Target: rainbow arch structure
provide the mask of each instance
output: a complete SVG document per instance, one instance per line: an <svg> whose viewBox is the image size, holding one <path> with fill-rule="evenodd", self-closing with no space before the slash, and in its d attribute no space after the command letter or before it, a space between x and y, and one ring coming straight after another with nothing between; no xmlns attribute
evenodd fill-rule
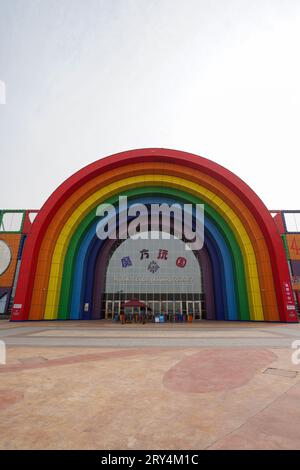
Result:
<svg viewBox="0 0 300 470"><path fill-rule="evenodd" d="M271 215L260 199L242 180L225 168L205 158L181 151L154 148L127 151L101 159L87 166L70 177L50 196L37 216L25 245L12 314L12 321L37 320L100 319L101 291L104 285L104 268L107 264L109 254L113 248L113 240L97 240L95 227L99 220L96 215L96 209L99 204L105 202L116 204L119 195L126 195L130 201L148 203L154 202L205 203L205 244L199 255L199 261L203 273L208 319L297 322L296 310L287 301L286 288L291 288L289 274L283 245ZM88 312L83 311L86 303L92 306Z"/></svg>

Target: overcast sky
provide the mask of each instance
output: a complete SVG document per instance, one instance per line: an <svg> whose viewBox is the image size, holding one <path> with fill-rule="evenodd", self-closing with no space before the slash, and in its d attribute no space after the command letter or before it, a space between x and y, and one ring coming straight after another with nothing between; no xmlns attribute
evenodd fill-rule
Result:
<svg viewBox="0 0 300 470"><path fill-rule="evenodd" d="M242 178L254 189L270 209L300 209L300 91L300 0L0 0L0 78L6 85L6 104L0 104L0 208L39 208L55 188L70 175L87 164L110 154L129 149L145 147L163 147L189 151L209 158L225 166Z"/></svg>

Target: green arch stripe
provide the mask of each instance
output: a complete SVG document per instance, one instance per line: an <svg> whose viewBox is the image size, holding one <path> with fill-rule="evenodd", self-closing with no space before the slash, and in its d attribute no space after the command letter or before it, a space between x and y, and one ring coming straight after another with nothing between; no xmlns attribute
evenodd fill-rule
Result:
<svg viewBox="0 0 300 470"><path fill-rule="evenodd" d="M142 188L137 188L121 193L129 198L147 194L155 194L159 193L186 201L194 204L201 203L205 203L205 215L209 217L215 223L225 239L233 258L233 262L235 279L235 288L237 296L237 302L239 310L239 315L241 320L249 320L250 316L245 274L244 261L242 253L235 236L229 226L216 210L196 197L190 194L174 188L162 188L158 186L149 186ZM65 256L60 296L58 318L61 319L67 319L69 315L69 310L73 284L73 276L77 253L86 232L95 220L96 216L96 207L90 211L90 212L80 223L73 234ZM117 203L119 195L115 195L104 202L112 204Z"/></svg>

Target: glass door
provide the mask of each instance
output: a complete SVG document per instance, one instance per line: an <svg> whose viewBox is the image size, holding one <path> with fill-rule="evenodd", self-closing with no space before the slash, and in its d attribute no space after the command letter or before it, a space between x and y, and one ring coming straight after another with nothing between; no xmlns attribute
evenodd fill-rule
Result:
<svg viewBox="0 0 300 470"><path fill-rule="evenodd" d="M153 308L153 303L152 301L148 301L147 303L146 301L146 307L147 305L146 312L146 318L148 322L154 321L153 320L154 312Z"/></svg>
<svg viewBox="0 0 300 470"><path fill-rule="evenodd" d="M136 323L138 323L140 318L140 308L136 306L136 307L133 308L133 321Z"/></svg>
<svg viewBox="0 0 300 470"><path fill-rule="evenodd" d="M194 302L190 301L189 301L185 304L187 304L187 313L188 317L191 317L192 316L193 321L195 317L194 316Z"/></svg>
<svg viewBox="0 0 300 470"><path fill-rule="evenodd" d="M175 300L174 305L175 321L182 321L182 302L180 301L176 301Z"/></svg>
<svg viewBox="0 0 300 470"><path fill-rule="evenodd" d="M113 302L111 301L106 301L105 318L108 319L112 319L113 309Z"/></svg>
<svg viewBox="0 0 300 470"><path fill-rule="evenodd" d="M167 303L166 301L165 301L161 301L161 305L160 309L161 311L161 315L165 316L164 317L164 321L168 321Z"/></svg>
<svg viewBox="0 0 300 470"><path fill-rule="evenodd" d="M119 318L120 310L120 303L122 302L118 301L111 302L113 303L113 318L116 319L117 319L118 316Z"/></svg>
<svg viewBox="0 0 300 470"><path fill-rule="evenodd" d="M194 304L194 319L196 320L200 320L202 319L201 302L199 301L195 301Z"/></svg>
<svg viewBox="0 0 300 470"><path fill-rule="evenodd" d="M159 316L161 311L160 306L160 302L158 301L154 301L153 304L153 311L155 320L157 323L157 317L159 320Z"/></svg>
<svg viewBox="0 0 300 470"><path fill-rule="evenodd" d="M128 307L128 306L124 308L125 312L125 321L129 323L131 323L133 321L134 317L134 308L132 307Z"/></svg>
<svg viewBox="0 0 300 470"><path fill-rule="evenodd" d="M175 314L174 307L174 303L175 302L170 301L166 302L167 317L168 321L172 322L175 321Z"/></svg>

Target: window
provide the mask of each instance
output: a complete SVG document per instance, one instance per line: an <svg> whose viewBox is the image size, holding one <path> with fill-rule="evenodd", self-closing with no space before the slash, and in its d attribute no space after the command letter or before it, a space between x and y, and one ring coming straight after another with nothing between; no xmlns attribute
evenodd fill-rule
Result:
<svg viewBox="0 0 300 470"><path fill-rule="evenodd" d="M287 232L300 232L300 212L285 212L284 214L284 218Z"/></svg>
<svg viewBox="0 0 300 470"><path fill-rule="evenodd" d="M2 214L2 217L0 221L0 231L3 232L17 232L21 231L23 222L24 212L11 212L9 211L5 212L5 210Z"/></svg>
<svg viewBox="0 0 300 470"><path fill-rule="evenodd" d="M10 265L12 256L11 253L9 246L2 240L0 240L0 275L1 275L6 271L9 266Z"/></svg>
<svg viewBox="0 0 300 470"><path fill-rule="evenodd" d="M8 295L6 294L5 294L1 297L0 298L0 314L4 314L5 312L6 305L7 303L7 299Z"/></svg>

